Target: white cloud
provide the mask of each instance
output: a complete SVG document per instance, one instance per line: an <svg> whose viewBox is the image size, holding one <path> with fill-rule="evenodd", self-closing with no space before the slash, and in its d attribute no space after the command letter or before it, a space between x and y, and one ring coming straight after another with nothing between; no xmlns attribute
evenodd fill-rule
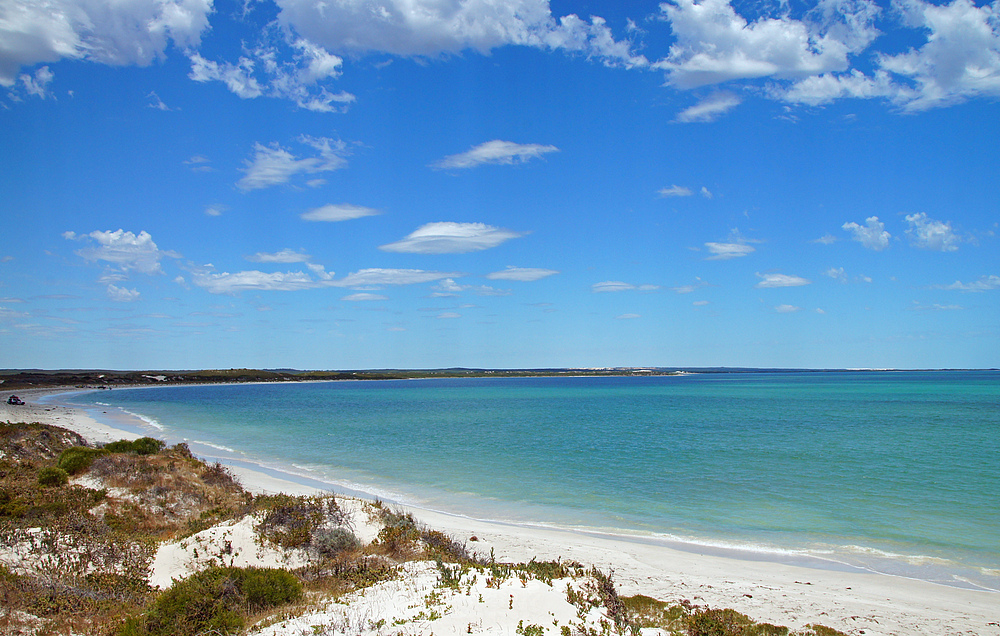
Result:
<svg viewBox="0 0 1000 636"><path fill-rule="evenodd" d="M510 165L516 163L523 163L533 158L538 158L545 154L559 151L555 146L534 144L521 144L499 140L494 140L480 144L463 153L448 156L430 166L436 169L461 169L470 168L485 164L493 164Z"/></svg>
<svg viewBox="0 0 1000 636"><path fill-rule="evenodd" d="M700 189L700 193L704 198L711 199L714 197L713 193L707 189L708 188L704 186Z"/></svg>
<svg viewBox="0 0 1000 636"><path fill-rule="evenodd" d="M278 18L280 24L333 51L354 52L380 52L408 56L428 56L472 50L484 53L504 45L520 45L581 53L602 60L607 65L642 66L649 64L644 57L632 53L630 43L615 41L604 20L593 16L589 23L573 14L556 19L551 15L548 0L508 0L501 2L486 0L384 0L374 5L353 0L328 0L320 4L309 0L278 0L280 11Z"/></svg>
<svg viewBox="0 0 1000 636"><path fill-rule="evenodd" d="M525 234L507 229L476 223L436 222L423 225L400 241L380 246L380 250L392 252L429 254L465 253L493 248L511 239L520 237Z"/></svg>
<svg viewBox="0 0 1000 636"><path fill-rule="evenodd" d="M217 273L207 270L203 270L192 273L192 283L214 294L236 294L243 291L290 291L308 289L318 286L316 282L308 275L302 272L281 272L267 273L254 270L231 273L227 272Z"/></svg>
<svg viewBox="0 0 1000 636"><path fill-rule="evenodd" d="M835 236L828 234L812 241L814 243L829 245L834 243L838 240Z"/></svg>
<svg viewBox="0 0 1000 636"><path fill-rule="evenodd" d="M77 235L73 232L67 232L62 235L69 240L92 240L98 245L77 250L78 255L89 261L104 261L115 265L125 272L133 270L146 274L163 274L160 259L167 257L178 258L177 253L160 250L147 232L141 231L138 235L120 229L116 231L95 231L85 235Z"/></svg>
<svg viewBox="0 0 1000 636"><path fill-rule="evenodd" d="M754 286L758 288L772 288L801 286L811 284L811 281L798 276L775 273L763 274L757 273L756 276L763 279Z"/></svg>
<svg viewBox="0 0 1000 636"><path fill-rule="evenodd" d="M728 0L670 0L659 5L663 16L669 22L676 38L667 57L651 66L666 71L668 83L681 88L690 88L733 80L769 77L791 79L848 69L850 55L864 50L879 33L872 25L879 10L876 4L867 0L824 0L802 20L793 19L786 14L776 17L762 16L752 23L735 11Z"/></svg>
<svg viewBox="0 0 1000 636"><path fill-rule="evenodd" d="M945 311L960 310L965 309L961 306L957 305L944 305L936 303L932 305L921 305L918 301L914 301L909 310L914 311Z"/></svg>
<svg viewBox="0 0 1000 636"><path fill-rule="evenodd" d="M978 281L967 283L963 283L959 281L946 286L937 286L934 288L942 289L963 291L972 292L980 292L1000 289L1000 276L994 275L982 276Z"/></svg>
<svg viewBox="0 0 1000 636"><path fill-rule="evenodd" d="M616 319L621 320L628 320L641 318L641 314L628 313L622 314L616 317Z"/></svg>
<svg viewBox="0 0 1000 636"><path fill-rule="evenodd" d="M708 242L704 244L711 254L706 260L726 260L734 258L747 256L755 251L755 247L741 243L726 243Z"/></svg>
<svg viewBox="0 0 1000 636"><path fill-rule="evenodd" d="M854 222L848 222L843 224L842 228L847 231L851 232L853 240L861 243L866 248L877 251L882 251L888 247L891 236L885 229L885 224L879 221L878 216L874 216L866 218L866 225L862 226Z"/></svg>
<svg viewBox="0 0 1000 636"><path fill-rule="evenodd" d="M19 78L26 93L29 95L45 99L51 95L47 87L54 77L48 66L43 66L36 71L33 75L25 74L21 74Z"/></svg>
<svg viewBox="0 0 1000 636"><path fill-rule="evenodd" d="M461 314L454 312L443 312L436 317L439 319L456 319L461 317Z"/></svg>
<svg viewBox="0 0 1000 636"><path fill-rule="evenodd" d="M592 285L592 292L597 293L617 292L637 290L640 291L655 291L661 288L659 286L646 284L637 286L632 284L620 281L604 281Z"/></svg>
<svg viewBox="0 0 1000 636"><path fill-rule="evenodd" d="M221 216L229 207L224 205L218 204L207 206L204 212L208 216Z"/></svg>
<svg viewBox="0 0 1000 636"><path fill-rule="evenodd" d="M486 275L486 278L492 280L510 280L526 282L533 282L549 276L555 275L561 273L556 270L537 268L528 268L509 266L505 270L491 273Z"/></svg>
<svg viewBox="0 0 1000 636"><path fill-rule="evenodd" d="M698 301L693 301L692 305L697 307L706 306L710 304L710 301L705 300L702 300Z"/></svg>
<svg viewBox="0 0 1000 636"><path fill-rule="evenodd" d="M340 299L343 301L357 302L380 301L388 300L388 297L382 295L364 292L360 292L345 296Z"/></svg>
<svg viewBox="0 0 1000 636"><path fill-rule="evenodd" d="M774 310L778 313L792 313L800 311L801 307L796 306L787 304L783 304L774 307Z"/></svg>
<svg viewBox="0 0 1000 636"><path fill-rule="evenodd" d="M827 276L842 283L848 281L843 267L837 268L832 268L832 267L827 270L823 273Z"/></svg>
<svg viewBox="0 0 1000 636"><path fill-rule="evenodd" d="M242 170L246 175L236 184L241 190L246 191L265 188L286 183L297 174L310 174L333 171L345 167L347 162L344 156L348 154L346 144L340 140L302 136L297 140L302 144L310 146L319 153L311 157L298 158L288 150L275 143L266 146L259 143L254 143L254 156L244 162L247 167Z"/></svg>
<svg viewBox="0 0 1000 636"><path fill-rule="evenodd" d="M121 288L114 285L108 285L107 290L108 297L113 301L118 302L130 302L138 300L140 296L140 292L133 288L134 289Z"/></svg>
<svg viewBox="0 0 1000 636"><path fill-rule="evenodd" d="M19 68L66 58L81 59L111 65L147 65L156 59L162 59L170 42L182 50L199 45L202 32L208 28L208 15L213 11L212 0L132 0L128 2L97 2L89 0L5 0L0 21L0 86L12 87Z"/></svg>
<svg viewBox="0 0 1000 636"><path fill-rule="evenodd" d="M151 100L147 107L166 112L173 110L162 101L155 91L151 91L151 92L147 94L147 98Z"/></svg>
<svg viewBox="0 0 1000 636"><path fill-rule="evenodd" d="M310 221L336 222L354 219L381 214L381 211L371 208L356 205L346 204L330 204L312 209L300 215L303 220Z"/></svg>
<svg viewBox="0 0 1000 636"><path fill-rule="evenodd" d="M703 123L711 122L737 106L742 102L741 98L730 92L718 92L713 94L678 114L676 121L683 123L690 123L694 122Z"/></svg>
<svg viewBox="0 0 1000 636"><path fill-rule="evenodd" d="M307 254L287 248L275 253L271 253L259 252L253 255L245 257L248 261L262 263L280 263L285 264L292 263L307 262L311 257Z"/></svg>
<svg viewBox="0 0 1000 636"><path fill-rule="evenodd" d="M905 231L912 245L919 248L938 251L958 251L958 244L961 240L954 232L950 223L938 221L928 218L924 212L905 216L905 219L911 226Z"/></svg>
<svg viewBox="0 0 1000 636"><path fill-rule="evenodd" d="M392 269L370 268L349 274L344 278L333 282L332 284L339 287L348 287L358 289L367 289L378 288L389 285L405 285L432 282L448 278L460 277L461 273L453 272L440 272L410 269Z"/></svg>
<svg viewBox="0 0 1000 636"><path fill-rule="evenodd" d="M658 191L658 194L662 197L683 197L690 196L694 193L688 188L680 186L675 184L668 188L663 188Z"/></svg>
<svg viewBox="0 0 1000 636"><path fill-rule="evenodd" d="M900 0L894 5L900 10L911 27L925 34L926 42L919 47L897 55L879 55L879 63L881 67L914 83L917 87L912 97L906 101L905 108L909 110L921 110L955 103L974 96L1000 96L1000 1L978 6L969 0L954 0L949 4L933 4L919 0Z"/></svg>
<svg viewBox="0 0 1000 636"><path fill-rule="evenodd" d="M192 67L188 77L199 82L220 81L232 92L244 100L264 96L290 100L301 108L317 112L343 112L347 105L355 101L355 96L344 91L330 93L327 80L335 79L341 75L342 59L308 40L299 38L287 44L279 40L246 51L236 63L210 61L194 51L189 54Z"/></svg>
<svg viewBox="0 0 1000 636"><path fill-rule="evenodd" d="M843 74L827 73L811 76L794 83L789 87L773 86L768 90L771 96L788 102L813 106L823 105L838 99L849 98L867 99L885 98L895 103L902 103L915 97L915 91L895 83L887 72L880 70L875 72L872 78L855 69L851 71Z"/></svg>
<svg viewBox="0 0 1000 636"><path fill-rule="evenodd" d="M481 296L507 296L513 293L509 290L499 290L489 286L483 285L458 285L451 277L443 280L433 288L435 291L431 297L454 297L463 292L471 292Z"/></svg>

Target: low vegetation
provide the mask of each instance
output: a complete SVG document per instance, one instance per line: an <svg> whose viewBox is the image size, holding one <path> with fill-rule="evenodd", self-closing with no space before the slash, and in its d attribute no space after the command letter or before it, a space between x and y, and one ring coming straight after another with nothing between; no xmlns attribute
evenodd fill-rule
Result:
<svg viewBox="0 0 1000 636"><path fill-rule="evenodd" d="M244 633L246 628L300 613L320 598L336 598L399 576L401 563L414 560L434 561L440 574L438 590L469 594L469 580L482 580L489 589L507 581L578 582L567 586L567 599L583 615L596 609L602 617L599 630L585 621L560 627L560 636L637 635L641 629L655 627L672 636L838 636L840 632L817 625L802 633L755 621L732 610L699 607L686 602L668 604L645 596L619 597L611 576L574 562L503 563L469 551L466 545L416 522L412 515L377 502L367 504L369 516L382 526L375 541L366 546L356 537L351 519L333 497L251 496L222 465L199 462L184 444L169 447L155 439L122 440L96 448L71 431L37 424L0 424L0 633L45 635L73 633L100 636L146 636ZM164 540L182 541L221 522L243 519L253 517L257 534L273 546L306 555L305 565L292 570L226 566L223 558L160 592L147 583L156 547ZM541 626L521 623L516 633L532 636L546 633Z"/></svg>

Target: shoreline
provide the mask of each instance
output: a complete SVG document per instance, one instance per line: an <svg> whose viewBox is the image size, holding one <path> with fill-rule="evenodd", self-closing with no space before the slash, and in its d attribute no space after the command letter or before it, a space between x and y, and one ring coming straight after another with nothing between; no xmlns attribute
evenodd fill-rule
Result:
<svg viewBox="0 0 1000 636"><path fill-rule="evenodd" d="M570 560L612 571L622 595L642 594L669 601L684 599L714 607L728 607L759 620L799 629L809 623L821 623L852 634L975 634L1000 636L1000 593L956 587L851 568L820 568L765 559L755 560L728 556L707 546L672 547L656 540L486 520L404 505L392 504L411 513L422 523L466 543L470 550L505 561ZM74 430L93 443L141 436L97 420L80 408L55 403L36 403L41 398L51 399L80 389L66 388L19 391L28 404L22 407L0 406L0 421L35 421ZM284 492L296 495L330 494L332 485L243 461L242 465L226 464L251 492ZM369 498L364 492L337 494L359 498Z"/></svg>

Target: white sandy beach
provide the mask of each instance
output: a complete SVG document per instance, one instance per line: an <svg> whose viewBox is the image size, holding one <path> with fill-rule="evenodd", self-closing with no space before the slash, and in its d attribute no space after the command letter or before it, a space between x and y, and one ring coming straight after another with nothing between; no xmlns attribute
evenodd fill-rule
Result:
<svg viewBox="0 0 1000 636"><path fill-rule="evenodd" d="M469 549L488 556L492 549L498 561L571 560L612 572L621 595L643 594L665 601L689 600L700 605L732 608L757 620L799 629L815 622L853 634L880 635L903 634L1000 636L1000 593L970 590L866 572L817 569L767 561L746 560L679 550L649 543L542 528L502 524L418 509L409 510L418 521L468 544ZM434 624L434 633L465 633L476 623L479 632L514 633L516 625L503 625L502 614L509 595L519 608L537 605L541 616L557 611L558 602L544 603L546 591L516 584L501 594L503 602L468 605L453 601L448 621ZM44 391L16 391L28 404L24 406L7 406L5 393L0 408L0 422L40 422L74 430L95 443L136 436L111 428L76 409L60 406L40 406L35 402ZM245 486L255 492L320 493L319 489L243 467L231 468ZM318 608L315 616L267 629L267 634L300 634L307 625L332 622L333 610ZM416 590L427 586L434 575L414 564L413 577L404 585ZM402 592L389 586L368 596L387 595L382 605L364 610L390 612L388 598ZM484 621L485 605L499 607ZM485 629L495 623L498 630Z"/></svg>

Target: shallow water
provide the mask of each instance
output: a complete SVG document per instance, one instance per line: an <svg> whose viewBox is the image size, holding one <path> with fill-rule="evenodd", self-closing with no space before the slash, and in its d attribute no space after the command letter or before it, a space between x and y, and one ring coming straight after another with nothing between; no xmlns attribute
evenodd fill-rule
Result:
<svg viewBox="0 0 1000 636"><path fill-rule="evenodd" d="M691 549L738 548L761 558L790 559L808 554L843 564L952 584L1000 588L1000 374L992 372L795 373L791 374L713 374L673 377L475 379L167 387L89 393L73 398L77 403L101 406L105 419L125 411L143 417L152 434L172 442L187 440L202 455L263 463L399 502L476 517L636 535L680 542Z"/></svg>

